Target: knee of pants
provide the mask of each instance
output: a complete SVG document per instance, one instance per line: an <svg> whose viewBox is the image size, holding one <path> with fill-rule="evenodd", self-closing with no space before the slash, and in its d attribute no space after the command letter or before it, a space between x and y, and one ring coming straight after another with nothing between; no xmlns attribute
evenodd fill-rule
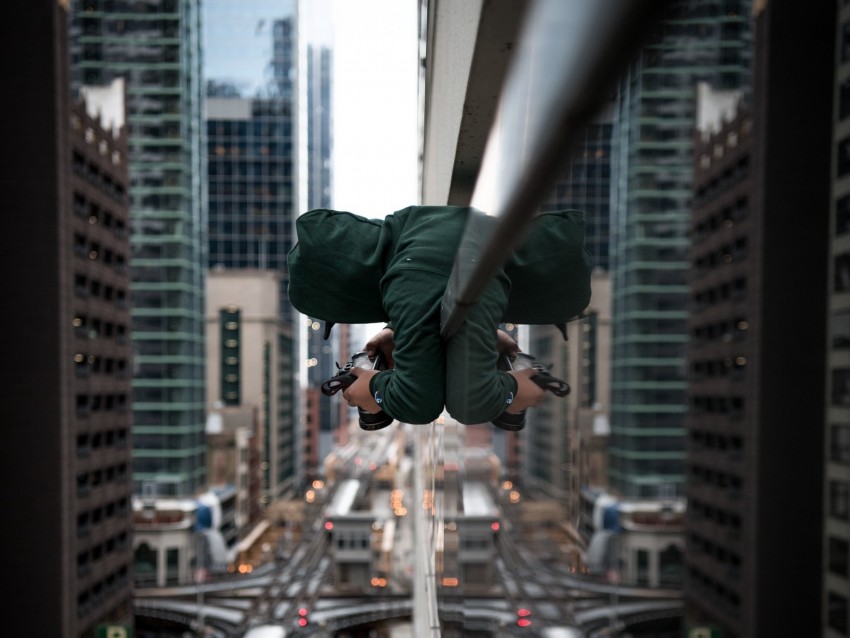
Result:
<svg viewBox="0 0 850 638"><path fill-rule="evenodd" d="M451 417L463 424L470 424L485 423L499 416L505 410L501 403L501 397L488 393L482 396L479 392L476 396L469 392L465 392L460 389L447 389L446 408Z"/></svg>
<svg viewBox="0 0 850 638"><path fill-rule="evenodd" d="M422 396L418 397L414 400L406 401L401 405L388 406L387 412L394 418L402 423L419 424L424 424L429 423L437 419L442 413L444 405L443 402L444 397L441 395L437 396Z"/></svg>

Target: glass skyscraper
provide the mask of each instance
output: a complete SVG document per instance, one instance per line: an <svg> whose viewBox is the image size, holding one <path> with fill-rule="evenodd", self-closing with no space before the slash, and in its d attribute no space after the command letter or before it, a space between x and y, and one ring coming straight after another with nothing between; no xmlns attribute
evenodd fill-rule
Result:
<svg viewBox="0 0 850 638"><path fill-rule="evenodd" d="M133 395L133 477L135 493L167 496L192 496L205 482L205 399L204 350L205 328L204 301L206 254L206 218L204 132L202 125L201 40L200 0L74 0L69 22L72 87L106 84L118 76L126 79L130 151L132 341L134 345Z"/></svg>
<svg viewBox="0 0 850 638"><path fill-rule="evenodd" d="M563 178L558 181L553 194L541 207L542 211L577 209L586 213L585 244L592 256L594 269L609 271L610 216L610 187L612 116L610 106L603 110L589 126L569 157L569 167Z"/></svg>
<svg viewBox="0 0 850 638"><path fill-rule="evenodd" d="M687 340L686 311L693 138L696 82L705 81L716 89L743 89L746 95L751 54L750 0L691 0L672 3L671 12L619 84L614 119L612 146L612 318L610 480L612 487L627 499L681 496L684 483L685 344Z"/></svg>
<svg viewBox="0 0 850 638"><path fill-rule="evenodd" d="M209 269L268 269L280 274L279 316L284 327L277 343L267 344L277 352L269 358L279 362L274 387L269 387L263 412L265 487L269 498L274 498L297 478L297 453L300 446L297 420L295 314L288 300L287 255L293 244L293 229L298 193L298 24L295 0L253 0L237 3L227 0L210 0L204 3L204 43L207 108L206 119L209 197Z"/></svg>
<svg viewBox="0 0 850 638"><path fill-rule="evenodd" d="M528 481L539 489L556 497L569 494L576 477L575 463L571 457L571 446L576 444L569 439L576 436L577 414L574 403L580 401L582 407L591 407L598 401L595 396L597 352L591 349L596 337L595 327L599 314L596 293L590 307L585 310L586 318L577 323L582 327L567 343L553 326L529 326L529 351L547 365L553 364L554 374L568 381L574 389L567 401L546 401L528 415L530 427L524 432L526 457L524 467ZM585 244L592 256L595 270L607 272L609 267L610 216L611 109L606 107L587 128L583 137L570 154L567 172L557 183L552 194L542 206L541 211L573 209L584 211L586 216ZM584 369L575 371L570 379L569 355L570 346L583 352Z"/></svg>
<svg viewBox="0 0 850 638"><path fill-rule="evenodd" d="M276 270L282 274L281 315L287 323L292 323L292 311L286 296L286 256L292 245L292 229L296 196L296 168L295 87L297 70L296 23L295 6L291 0L255 0L239 3L213 0L204 4L205 22L205 61L209 171L209 268L259 268Z"/></svg>
<svg viewBox="0 0 850 638"><path fill-rule="evenodd" d="M307 180L307 209L331 207L331 116L332 52L330 47L316 44L306 46L307 60L307 159L308 163ZM335 345L340 328L335 329L336 334L325 341L323 327L313 328L316 322L312 322L308 332L307 354L308 362L307 375L308 384L313 388L318 388L324 380L337 373L335 360L345 361L350 353L339 352ZM339 411L331 399L318 393L314 393L318 402L319 458L324 458L333 446L332 433L339 423Z"/></svg>

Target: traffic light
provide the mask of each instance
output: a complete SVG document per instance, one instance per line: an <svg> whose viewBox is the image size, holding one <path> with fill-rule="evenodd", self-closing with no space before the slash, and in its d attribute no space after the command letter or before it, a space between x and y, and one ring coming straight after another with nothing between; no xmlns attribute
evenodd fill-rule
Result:
<svg viewBox="0 0 850 638"><path fill-rule="evenodd" d="M298 623L299 627L306 627L308 624L308 610L302 606L298 611L299 618L298 619Z"/></svg>
<svg viewBox="0 0 850 638"><path fill-rule="evenodd" d="M530 618L531 614L531 610L525 608L521 608L517 610L517 625L520 627L529 627L532 623Z"/></svg>

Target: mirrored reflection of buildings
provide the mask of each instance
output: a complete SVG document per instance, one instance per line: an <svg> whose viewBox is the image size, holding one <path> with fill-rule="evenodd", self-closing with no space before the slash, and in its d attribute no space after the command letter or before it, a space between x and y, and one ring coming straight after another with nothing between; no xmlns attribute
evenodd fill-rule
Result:
<svg viewBox="0 0 850 638"><path fill-rule="evenodd" d="M750 55L750 10L748 1L734 2L673 2L659 26L618 85L613 116L611 180L611 281L610 436L608 450L608 495L600 494L599 498L613 498L615 509L641 512L648 526L621 527L617 539L617 563L612 566L626 582L646 582L654 587L680 585L684 545L681 523L685 478L684 447L685 380L683 359L687 335L686 321L688 224L690 212L691 161L695 82L709 79L722 88L747 88Z"/></svg>
<svg viewBox="0 0 850 638"><path fill-rule="evenodd" d="M133 492L172 496L191 496L203 486L205 479L204 440L204 295L206 218L201 93L200 7L197 1L166 0L161 2L78 0L71 3L70 21L71 85L76 94L81 84L101 85L123 76L127 87L127 110L130 141L130 181L133 368Z"/></svg>
<svg viewBox="0 0 850 638"><path fill-rule="evenodd" d="M821 568L823 435L826 287L818 284L827 280L826 243L830 201L830 143L833 125L833 77L835 7L825 3L802 14L780 3L766 3L756 10L752 99L723 110L734 96L703 87L698 92L690 257L687 448L686 590L689 625L718 627L724 636L815 635L819 619L823 619L823 635L847 635L847 596L821 586L825 576ZM786 56L783 44L791 36L820 44L808 47L806 57ZM848 557L840 550L829 554L846 574ZM789 514L802 523L789 526Z"/></svg>
<svg viewBox="0 0 850 638"><path fill-rule="evenodd" d="M3 544L9 549L2 592L5 607L4 632L13 635L90 636L98 625L132 626L131 419L130 275L128 141L124 83L118 80L106 87L80 87L85 99L70 99L68 88L67 12L60 2L26 4L17 14L10 44L31 50L34 41L41 55L3 68L5 76L14 88L14 109L7 104L8 142L21 153L4 171L12 241L3 261L8 307L17 311L4 314L3 328L8 337L6 395L0 409L4 426L2 465L6 487L2 492Z"/></svg>
<svg viewBox="0 0 850 638"><path fill-rule="evenodd" d="M607 485L606 462L607 458L610 333L610 285L609 278L611 139L612 127L610 109L606 109L596 117L570 155L565 175L557 184L552 195L540 209L545 210L576 209L586 214L585 243L593 258L592 293L591 305L582 313L582 317L566 324L567 338L554 326L530 326L528 350L571 385L571 393L565 401L548 400L529 414L529 429L524 435L523 467L526 486L564 504L572 536L578 547L588 545L592 532L579 535L582 494L592 505L596 493Z"/></svg>
<svg viewBox="0 0 850 638"><path fill-rule="evenodd" d="M309 437L296 441L293 322L286 319L282 266L296 203L294 27L283 19L248 17L247 41L260 43L261 90L242 94L243 80L210 82L210 128L197 127L197 3L171 2L74 2L72 72L86 107L68 101L62 67L62 4L49 2L51 20L21 28L21 50L32 36L51 44L25 68L9 68L23 104L11 142L24 159L13 170L11 232L8 271L28 263L27 277L9 278L10 292L23 312L7 316L13 374L4 406L4 467L14 468L15 488L3 496L14 582L3 593L19 613L3 622L15 635L90 635L98 624L131 625L130 583L173 587L164 601L148 590L137 607L195 623L201 587L175 587L196 580L227 580L234 588L205 609L230 628L265 618L296 628L298 605L267 604L304 598L308 631L424 616L447 633L504 634L532 616L535 629L564 622L616 634L624 590L671 603L668 628L682 620L689 635L846 637L850 631L850 453L850 358L850 244L847 55L850 14L842 1L802 10L787 3L724 1L675 3L686 17L667 20L618 89L611 125L604 117L590 129L549 205L588 211L588 242L597 259L591 305L564 338L553 326L529 329L528 349L573 385L568 401L549 400L531 412L524 433L493 436L490 424L465 427L444 418L429 426L400 426L341 445L332 455L342 461L322 478L323 449L335 417L310 401ZM460 0L428 27L430 81L422 192L430 202L466 203L489 119L452 119L492 88L474 61L504 48L472 28L490 19ZM117 138L106 114L118 89L82 89L84 74L98 81L124 74L129 125ZM130 473L130 335L138 340L134 442L140 449L135 498ZM204 135L209 135L211 225L209 262L195 232L203 215ZM205 353L197 320L198 266L210 266ZM311 206L326 205L328 166L318 161L310 171ZM264 563L274 587L225 574L238 558L245 570ZM468 64L447 83L438 47L448 43ZM327 375L318 356L340 358L311 321L317 381ZM303 448L313 490L288 501L300 477L297 455ZM196 433L196 389L208 388L203 444ZM435 617L421 607L423 582L437 591ZM325 152L330 139L309 126L311 150ZM128 304L130 246L135 262L132 326ZM358 612L332 607L340 592L357 599ZM339 400L329 404L342 423L353 414ZM330 125L313 101L308 109L319 129ZM512 7L500 6L495 23L510 26ZM191 376L205 356L207 380ZM310 57L325 78L327 57ZM326 552L302 551L319 537ZM809 42L805 55L786 42ZM43 18L44 3L28 15Z"/></svg>
<svg viewBox="0 0 850 638"><path fill-rule="evenodd" d="M292 488L296 478L299 442L295 383L296 357L293 310L286 298L287 283L286 256L293 243L292 228L297 198L296 137L296 78L297 33L295 3L258 0L246 3L210 2L204 4L204 30L207 155L209 211L209 266L216 290L216 306L207 309L220 335L209 372L221 382L208 386L208 405L258 410L257 432L260 441L264 505ZM274 274L279 327L253 341L246 341L253 321L271 321L267 306L258 314L257 301L246 292L258 293L264 270ZM236 325L234 334L226 334L227 325ZM226 344L233 342L233 350L225 351Z"/></svg>

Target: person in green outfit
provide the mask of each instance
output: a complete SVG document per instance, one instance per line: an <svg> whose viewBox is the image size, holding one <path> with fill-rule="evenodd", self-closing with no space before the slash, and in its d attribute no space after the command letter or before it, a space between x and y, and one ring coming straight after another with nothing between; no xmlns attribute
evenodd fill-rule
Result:
<svg viewBox="0 0 850 638"><path fill-rule="evenodd" d="M524 370L512 370L505 362L517 359L518 345L498 328L501 322L563 324L584 309L590 300L590 257L584 246L584 215L573 210L538 215L526 240L486 288L457 332L445 341L440 334L441 303L469 215L478 212L471 208L440 206L412 206L377 221L342 211L319 209L304 214L296 220L297 242L289 256L290 301L301 313L331 323L359 323L388 322L388 326L365 345L371 359L380 352L387 364L383 370L346 366L354 382L343 389L343 397L360 411L363 429L379 429L394 420L415 424L430 423L446 409L454 419L466 424L492 422L503 429L516 430L523 428L525 409L538 405L546 393L533 379L548 374L537 362ZM364 420L365 415L386 415L386 419Z"/></svg>

